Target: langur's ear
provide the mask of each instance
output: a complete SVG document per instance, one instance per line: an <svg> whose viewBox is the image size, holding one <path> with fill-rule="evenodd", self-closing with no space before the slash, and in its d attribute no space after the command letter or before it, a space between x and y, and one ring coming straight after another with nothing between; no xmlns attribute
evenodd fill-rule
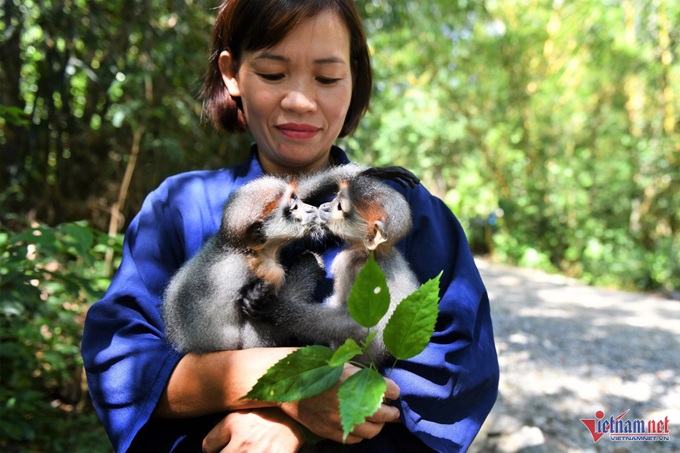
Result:
<svg viewBox="0 0 680 453"><path fill-rule="evenodd" d="M255 250L261 249L266 242L266 236L263 229L263 221L256 221L247 228L245 234L245 245L249 248Z"/></svg>
<svg viewBox="0 0 680 453"><path fill-rule="evenodd" d="M374 251L382 243L388 240L387 236L385 232L385 224L380 220L375 220L373 224L372 230L372 235L368 237L367 242L367 249Z"/></svg>
<svg viewBox="0 0 680 453"><path fill-rule="evenodd" d="M295 188L291 185L288 185L285 190L279 201L280 206L287 207L292 206L293 202L297 200L297 196L295 192Z"/></svg>
<svg viewBox="0 0 680 453"><path fill-rule="evenodd" d="M230 52L225 50L220 53L218 64L222 77L223 81L229 93L232 97L239 97L241 96L238 78L238 72L236 66L236 62L234 61Z"/></svg>

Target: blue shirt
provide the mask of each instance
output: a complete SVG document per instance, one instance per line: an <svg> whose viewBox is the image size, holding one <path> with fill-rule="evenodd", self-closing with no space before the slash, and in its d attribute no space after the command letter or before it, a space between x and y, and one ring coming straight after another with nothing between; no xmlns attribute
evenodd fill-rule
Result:
<svg viewBox="0 0 680 453"><path fill-rule="evenodd" d="M232 191L264 173L254 152L248 161L236 167L212 171L193 171L170 177L148 196L126 232L122 262L105 296L90 308L85 325L82 347L90 394L99 417L117 451L200 452L202 439L224 414L191 419L169 420L150 417L180 357L165 339L160 309L164 289L174 272L200 249L202 244L219 229L222 207ZM413 359L399 362L391 377L400 387L401 424L388 424L376 438L358 443L351 451L391 452L436 450L442 452L466 451L497 398L499 370L493 336L488 297L459 222L441 200L433 196L421 184L413 189L389 183L405 196L412 209L413 233L398 245L422 283L442 271L440 313L436 330L427 348ZM348 163L343 150L333 147L332 156L337 163ZM338 252L330 246L326 258Z"/></svg>

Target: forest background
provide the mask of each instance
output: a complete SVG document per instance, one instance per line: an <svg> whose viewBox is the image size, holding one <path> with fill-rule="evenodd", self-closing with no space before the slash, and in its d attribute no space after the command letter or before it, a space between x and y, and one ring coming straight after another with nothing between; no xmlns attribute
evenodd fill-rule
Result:
<svg viewBox="0 0 680 453"><path fill-rule="evenodd" d="M644 291L678 292L680 281L680 3L669 0L604 0L412 1L358 0L373 55L375 87L371 108L356 134L342 142L354 160L371 165L400 164L414 171L431 191L446 201L465 226L473 249L500 261L560 272L594 284ZM79 352L83 318L88 306L104 292L120 257L122 233L147 194L169 175L188 170L229 166L244 158L250 138L217 134L202 122L198 94L217 0L0 0L0 415L0 448L4 451L110 451L89 405Z"/></svg>

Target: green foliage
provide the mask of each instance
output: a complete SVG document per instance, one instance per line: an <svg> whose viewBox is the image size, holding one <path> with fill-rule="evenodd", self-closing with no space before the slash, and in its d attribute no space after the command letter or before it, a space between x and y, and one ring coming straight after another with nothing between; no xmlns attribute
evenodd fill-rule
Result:
<svg viewBox="0 0 680 453"><path fill-rule="evenodd" d="M82 223L70 223L53 227L38 226L19 233L0 231L0 359L2 366L0 377L0 410L3 414L3 422L0 426L0 447L5 451L43 451L47 445L50 451L65 452L83 448L89 451L106 451L111 448L88 403L80 353L80 344L85 313L90 303L102 295L110 280L102 276L103 255L107 247L121 248L120 238L113 240Z"/></svg>
<svg viewBox="0 0 680 453"><path fill-rule="evenodd" d="M387 388L387 384L382 376L375 369L367 368L359 371L348 378L338 389L339 411L341 417L343 430L343 440L346 440L349 434L353 431L355 426L364 422L366 418L374 414L379 408L383 400L383 396Z"/></svg>
<svg viewBox="0 0 680 453"><path fill-rule="evenodd" d="M0 105L0 125L10 124L13 125L22 126L27 124L27 121L23 112L20 108L8 106Z"/></svg>
<svg viewBox="0 0 680 453"><path fill-rule="evenodd" d="M416 172L428 188L447 202L466 225L474 244L506 261L565 272L589 281L645 290L680 288L680 260L676 244L680 243L680 126L680 56L677 49L680 5L666 0L597 2L592 0L535 3L528 9L525 2L415 1L358 0L371 45L376 82L370 110L355 135L344 140L356 160L371 164L400 164ZM137 135L140 154L123 211L126 221L137 211L145 194L169 174L189 169L226 166L242 159L250 138L206 133L200 120L201 104L197 99L216 3L203 0L183 2L32 1L7 0L0 7L0 97L0 223L25 225L31 217L50 224L85 218L93 225L105 230ZM489 236L476 222L501 208L504 213Z"/></svg>
<svg viewBox="0 0 680 453"><path fill-rule="evenodd" d="M327 390L336 384L342 372L342 365L328 365L333 355L333 351L327 347L314 345L306 347L295 351L279 362L276 366L271 368L256 384L244 398L280 402L295 401L317 395Z"/></svg>
<svg viewBox="0 0 680 453"><path fill-rule="evenodd" d="M349 338L342 345L337 348L330 360L329 363L332 366L341 366L348 362L355 357L363 353L363 350L353 339ZM370 343L371 340L367 339L366 343Z"/></svg>
<svg viewBox="0 0 680 453"><path fill-rule="evenodd" d="M0 222L23 222L23 216L32 211L42 221L54 224L85 218L101 229L106 229L108 209L117 198L118 184L123 177L135 140L139 135L139 158L128 198L131 203L124 211L128 220L138 209L144 196L169 174L193 168L216 167L241 160L247 151L247 137L224 137L206 132L201 124L200 79L207 64L209 36L216 2L206 0L162 2L105 1L8 0L0 3L0 144L4 148L0 166Z"/></svg>
<svg viewBox="0 0 680 453"><path fill-rule="evenodd" d="M270 368L257 382L244 398L276 402L295 401L317 395L329 389L338 383L345 364L351 362L354 357L364 354L369 357L368 348L376 333L367 331L367 335L361 346L349 337L336 351L324 346L307 346L293 352ZM424 350L434 331L438 311L440 274L401 301L388 321L385 331L385 346L396 359L407 359L415 356ZM385 380L376 370L375 364L371 363L369 368L364 368L343 381L338 388L339 411L345 440L355 427L378 410L387 387ZM387 313L389 302L389 292L384 274L372 256L358 274L352 290L354 309L349 313L356 322L365 327L374 327ZM378 310L362 308L374 304L382 306ZM387 294L387 306L384 298Z"/></svg>
<svg viewBox="0 0 680 453"><path fill-rule="evenodd" d="M385 328L384 335L384 341L387 348L396 359L405 359L415 356L425 348L434 330L438 314L439 290L440 275L426 282L417 290L400 302Z"/></svg>
<svg viewBox="0 0 680 453"><path fill-rule="evenodd" d="M355 157L375 164L398 163L415 171L429 189L444 199L467 226L473 245L503 261L566 273L596 284L614 285L635 290L680 289L680 197L680 130L679 126L680 58L678 52L680 4L659 0L645 2L617 1L606 5L591 0L535 3L528 9L525 2L394 2L367 0L359 2L364 10L374 62L376 86L370 112L355 136L347 140L347 145L359 153ZM490 213L503 212L493 225L486 223Z"/></svg>
<svg viewBox="0 0 680 453"><path fill-rule="evenodd" d="M347 303L349 312L352 318L360 325L367 328L374 327L384 317L388 310L390 301L390 296L385 276L377 264L372 254L359 273L355 283L350 291ZM365 303L368 299L372 303Z"/></svg>

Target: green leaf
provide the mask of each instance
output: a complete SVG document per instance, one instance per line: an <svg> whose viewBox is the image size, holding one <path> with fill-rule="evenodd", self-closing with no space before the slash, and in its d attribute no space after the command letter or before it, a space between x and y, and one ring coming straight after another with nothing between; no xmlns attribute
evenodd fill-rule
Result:
<svg viewBox="0 0 680 453"><path fill-rule="evenodd" d="M329 363L330 366L341 366L350 360L354 357L363 353L361 348L352 338L348 338L335 352Z"/></svg>
<svg viewBox="0 0 680 453"><path fill-rule="evenodd" d="M268 370L257 382L248 394L242 398L278 402L295 401L317 395L330 388L337 383L344 367L329 365L329 360L333 357L334 351L328 347L315 345L305 347L295 351L278 362Z"/></svg>
<svg viewBox="0 0 680 453"><path fill-rule="evenodd" d="M389 307L390 297L385 275L377 264L372 253L368 260L357 276L348 298L348 307L351 317L359 324L368 328L375 326L382 318L386 314Z"/></svg>
<svg viewBox="0 0 680 453"><path fill-rule="evenodd" d="M13 107L0 104L0 118L2 118L11 125L21 126L25 126L30 124L27 114L19 107Z"/></svg>
<svg viewBox="0 0 680 453"><path fill-rule="evenodd" d="M365 340L362 344L362 346L368 347L369 344L374 340L378 333L377 330L372 330L374 331L369 332Z"/></svg>
<svg viewBox="0 0 680 453"><path fill-rule="evenodd" d="M341 384L338 393L340 413L343 429L343 442L354 429L356 425L362 423L379 409L384 394L387 388L387 385L383 377L376 371L372 369L363 369L350 377Z"/></svg>
<svg viewBox="0 0 680 453"><path fill-rule="evenodd" d="M57 227L57 230L65 236L62 239L64 243L72 247L74 252L78 256L82 256L87 255L95 236L89 227L82 223L71 222L62 224Z"/></svg>
<svg viewBox="0 0 680 453"><path fill-rule="evenodd" d="M433 333L438 313L439 291L439 283L442 273L426 282L417 290L400 302L387 324L383 334L383 339L386 347L393 356L398 359L408 359L422 352L427 345Z"/></svg>

